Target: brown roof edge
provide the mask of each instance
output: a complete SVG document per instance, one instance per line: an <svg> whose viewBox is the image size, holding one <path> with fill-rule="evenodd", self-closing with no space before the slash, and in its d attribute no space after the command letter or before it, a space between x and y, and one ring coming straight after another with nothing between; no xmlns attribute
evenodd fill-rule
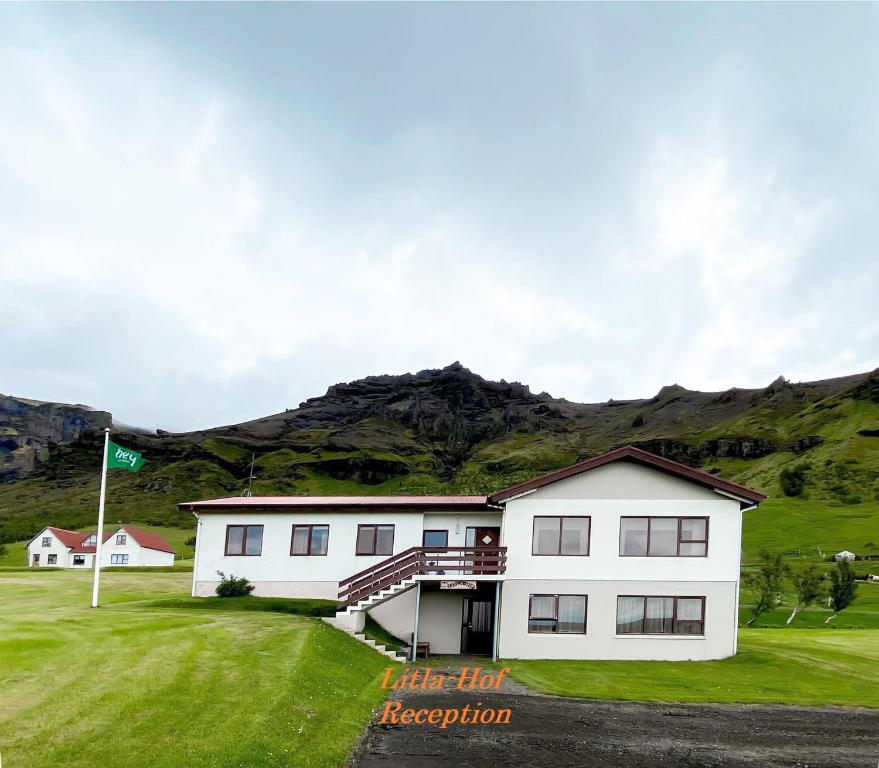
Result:
<svg viewBox="0 0 879 768"><path fill-rule="evenodd" d="M203 500L180 503L176 504L181 511L203 512L231 510L289 511L321 509L342 509L346 511L376 507L384 507L402 510L427 508L469 510L485 510L491 506L486 496L339 496L335 497L319 496L278 496L276 497L237 497Z"/></svg>
<svg viewBox="0 0 879 768"><path fill-rule="evenodd" d="M489 497L490 502L499 503L521 494L618 460L634 461L717 490L723 491L758 504L767 499L766 495L746 486L724 479L635 447L629 444L570 466L498 491Z"/></svg>

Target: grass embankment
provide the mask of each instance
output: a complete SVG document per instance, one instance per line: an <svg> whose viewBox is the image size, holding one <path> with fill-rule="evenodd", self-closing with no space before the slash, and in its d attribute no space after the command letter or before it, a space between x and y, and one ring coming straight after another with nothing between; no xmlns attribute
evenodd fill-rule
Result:
<svg viewBox="0 0 879 768"><path fill-rule="evenodd" d="M539 691L564 696L604 699L701 703L773 703L810 706L835 705L879 708L879 632L850 630L834 631L752 629L739 631L739 650L737 656L725 660L693 662L629 661L505 661L517 680Z"/></svg>
<svg viewBox="0 0 879 768"><path fill-rule="evenodd" d="M0 740L5 768L65 765L86 768L98 765L153 768L249 766L336 766L344 763L361 728L383 697L378 684L386 664L380 656L318 620L271 611L247 612L234 603L195 607L175 597L188 593L189 574L109 573L104 577L101 609L88 609L91 573L63 571L0 574Z"/></svg>

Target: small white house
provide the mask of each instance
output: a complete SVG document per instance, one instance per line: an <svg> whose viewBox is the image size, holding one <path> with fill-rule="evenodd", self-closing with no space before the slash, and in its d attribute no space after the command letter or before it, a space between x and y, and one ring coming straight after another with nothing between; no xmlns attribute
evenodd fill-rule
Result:
<svg viewBox="0 0 879 768"><path fill-rule="evenodd" d="M836 562L845 561L855 561L856 557L855 553L845 550L844 550L834 555L834 559Z"/></svg>
<svg viewBox="0 0 879 768"><path fill-rule="evenodd" d="M79 532L47 526L27 544L27 563L31 567L94 568L96 548L96 534ZM173 565L175 552L160 536L137 528L122 527L105 537L102 543L101 566L156 566Z"/></svg>
<svg viewBox="0 0 879 768"><path fill-rule="evenodd" d="M248 578L255 586L255 595L326 598L338 601L337 625L361 629L367 615L412 646L425 642L437 654L482 654L502 658L691 660L724 658L736 653L742 514L766 498L757 491L632 447L625 447L487 496L234 497L180 504L198 517L193 596L213 595L218 571Z"/></svg>
<svg viewBox="0 0 879 768"><path fill-rule="evenodd" d="M106 537L102 545L101 562L102 567L111 566L170 566L174 564L175 551L162 537L150 532L124 525Z"/></svg>

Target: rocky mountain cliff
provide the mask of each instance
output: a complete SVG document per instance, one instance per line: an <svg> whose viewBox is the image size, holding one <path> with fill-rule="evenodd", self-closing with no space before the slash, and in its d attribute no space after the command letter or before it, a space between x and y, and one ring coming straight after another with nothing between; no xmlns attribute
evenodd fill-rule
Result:
<svg viewBox="0 0 879 768"><path fill-rule="evenodd" d="M164 523L180 520L174 504L187 499L239 494L245 489L253 462L254 494L488 492L627 442L777 494L781 472L788 466L821 467L806 477L804 493L850 505L879 498L879 371L808 383L793 383L780 378L761 389L738 389L709 393L668 385L651 398L584 405L532 392L524 384L488 381L456 363L445 368L395 376L374 376L330 387L326 394L274 415L241 424L196 432L151 434L115 427L118 440L144 453L148 463L140 474L112 477L112 514L134 521ZM108 413L85 408L2 397L0 409L0 540L17 540L47 522L69 527L85 524L93 517L100 460L101 429L111 421Z"/></svg>

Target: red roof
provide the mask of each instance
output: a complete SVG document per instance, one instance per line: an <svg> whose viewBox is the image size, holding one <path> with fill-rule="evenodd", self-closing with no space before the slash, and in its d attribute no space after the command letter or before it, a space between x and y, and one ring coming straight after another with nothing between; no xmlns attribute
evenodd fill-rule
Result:
<svg viewBox="0 0 879 768"><path fill-rule="evenodd" d="M104 536L104 543L117 533L117 530L124 530L139 545L146 548L167 552L174 554L175 550L159 535L141 529L124 526ZM51 531L62 544L70 549L72 553L95 553L96 546L83 546L82 542L94 534L94 530L84 534L79 532L47 526L44 530Z"/></svg>
<svg viewBox="0 0 879 768"><path fill-rule="evenodd" d="M137 543L142 547L174 554L175 550L159 535L133 527L123 526L117 530L123 530ZM118 532L114 531L103 540L106 541Z"/></svg>
<svg viewBox="0 0 879 768"><path fill-rule="evenodd" d="M51 531L60 542L66 547L72 549L76 549L89 534L48 526L45 530ZM87 550L93 552L93 547Z"/></svg>
<svg viewBox="0 0 879 768"><path fill-rule="evenodd" d="M499 503L524 493L618 460L624 460L639 463L716 490L721 491L757 504L765 500L766 495L748 487L693 468L632 446L624 446L565 468L504 489L490 496L489 501Z"/></svg>
<svg viewBox="0 0 879 768"><path fill-rule="evenodd" d="M257 508L321 507L353 507L357 508L372 507L411 508L436 507L477 509L486 507L488 500L486 496L300 496L278 497L253 497L235 497L180 503L178 507L192 511L209 511L226 509Z"/></svg>

